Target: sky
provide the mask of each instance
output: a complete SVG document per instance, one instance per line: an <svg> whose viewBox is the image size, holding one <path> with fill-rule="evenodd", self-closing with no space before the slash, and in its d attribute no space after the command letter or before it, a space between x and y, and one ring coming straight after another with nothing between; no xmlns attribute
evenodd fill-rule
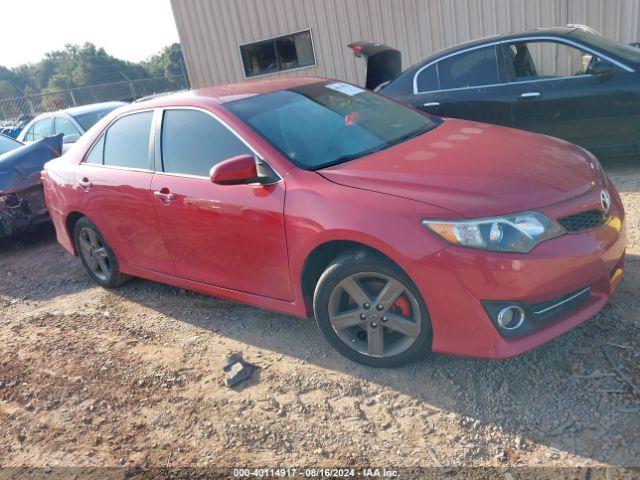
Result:
<svg viewBox="0 0 640 480"><path fill-rule="evenodd" d="M178 36L169 0L20 0L15 3L15 14L6 15L8 9L3 9L2 34L4 41L0 51L0 65L10 68L26 63L34 63L40 60L46 52L63 49L66 44L80 44L91 42L104 49L110 54L118 58L136 62L147 58L171 43L178 42ZM10 0L0 0L3 3Z"/></svg>

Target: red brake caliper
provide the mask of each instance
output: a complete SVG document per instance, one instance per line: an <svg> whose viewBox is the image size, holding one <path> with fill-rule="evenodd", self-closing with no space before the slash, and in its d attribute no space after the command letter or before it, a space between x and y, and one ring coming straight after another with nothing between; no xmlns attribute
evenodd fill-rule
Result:
<svg viewBox="0 0 640 480"><path fill-rule="evenodd" d="M401 296L395 301L393 305L395 309L399 310L402 316L405 317L409 317L410 315L410 307L409 302L406 298L405 296Z"/></svg>

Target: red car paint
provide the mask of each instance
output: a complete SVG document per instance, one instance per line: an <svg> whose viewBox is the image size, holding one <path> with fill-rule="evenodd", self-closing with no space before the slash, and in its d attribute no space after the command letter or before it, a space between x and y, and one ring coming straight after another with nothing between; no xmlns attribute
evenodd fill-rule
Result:
<svg viewBox="0 0 640 480"><path fill-rule="evenodd" d="M319 81L312 78L274 80L211 88L134 104L107 117L87 133L66 155L47 164L43 176L46 198L60 243L76 255L69 226L78 215L84 215L97 225L119 258L121 272L301 317L310 316L301 280L306 261L313 250L329 241L344 240L370 246L392 259L411 277L425 300L433 326L433 351L488 358L503 358L522 353L557 336L594 315L605 304L619 280L624 261L625 240L624 213L618 193L587 152L564 141L502 127L449 119L428 133L375 154L315 172L297 168L223 106L228 101ZM189 106L211 111L239 133L283 179L272 185L217 185L207 179L93 166L82 163L83 155L113 119L124 112L169 106ZM423 227L421 219L475 218L535 209L554 219L599 205L599 193L605 187L612 193L611 219L602 227L545 241L526 254L499 253L452 246ZM592 292L585 303L531 334L509 339L500 336L482 307L480 300L510 300L536 303L560 296L589 284ZM174 195L169 204L153 195L153 191Z"/></svg>

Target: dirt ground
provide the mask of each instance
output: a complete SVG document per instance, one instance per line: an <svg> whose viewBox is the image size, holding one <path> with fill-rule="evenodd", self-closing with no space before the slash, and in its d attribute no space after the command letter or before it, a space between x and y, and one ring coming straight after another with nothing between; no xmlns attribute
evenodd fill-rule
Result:
<svg viewBox="0 0 640 480"><path fill-rule="evenodd" d="M496 362L432 355L418 364L395 370L378 370L356 365L338 355L324 341L314 323L138 279L112 292L94 285L79 262L58 245L50 229L0 243L0 467L122 466L170 467L183 466L252 467L369 465L378 467L483 466L640 466L640 391L632 391L640 379L640 160L604 164L621 193L627 212L628 245L626 274L609 305L597 316L567 334L518 358ZM248 382L232 389L224 386L221 364L226 354L239 350L259 369Z"/></svg>

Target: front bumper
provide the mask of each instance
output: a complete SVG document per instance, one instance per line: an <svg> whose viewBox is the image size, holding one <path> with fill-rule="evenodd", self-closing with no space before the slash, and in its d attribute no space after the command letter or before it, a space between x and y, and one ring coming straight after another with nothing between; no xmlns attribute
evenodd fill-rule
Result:
<svg viewBox="0 0 640 480"><path fill-rule="evenodd" d="M482 251L451 246L411 266L408 272L420 290L427 305L433 329L432 349L436 352L491 359L508 358L525 352L562 334L593 316L605 305L620 279L624 267L625 239L624 212L619 198L616 194L609 220L604 226L576 234L569 234L542 243L527 254L511 254ZM520 335L504 337L489 316L482 303L489 301L521 302L530 305L539 305L588 287L590 291L573 308L561 309L535 328Z"/></svg>

